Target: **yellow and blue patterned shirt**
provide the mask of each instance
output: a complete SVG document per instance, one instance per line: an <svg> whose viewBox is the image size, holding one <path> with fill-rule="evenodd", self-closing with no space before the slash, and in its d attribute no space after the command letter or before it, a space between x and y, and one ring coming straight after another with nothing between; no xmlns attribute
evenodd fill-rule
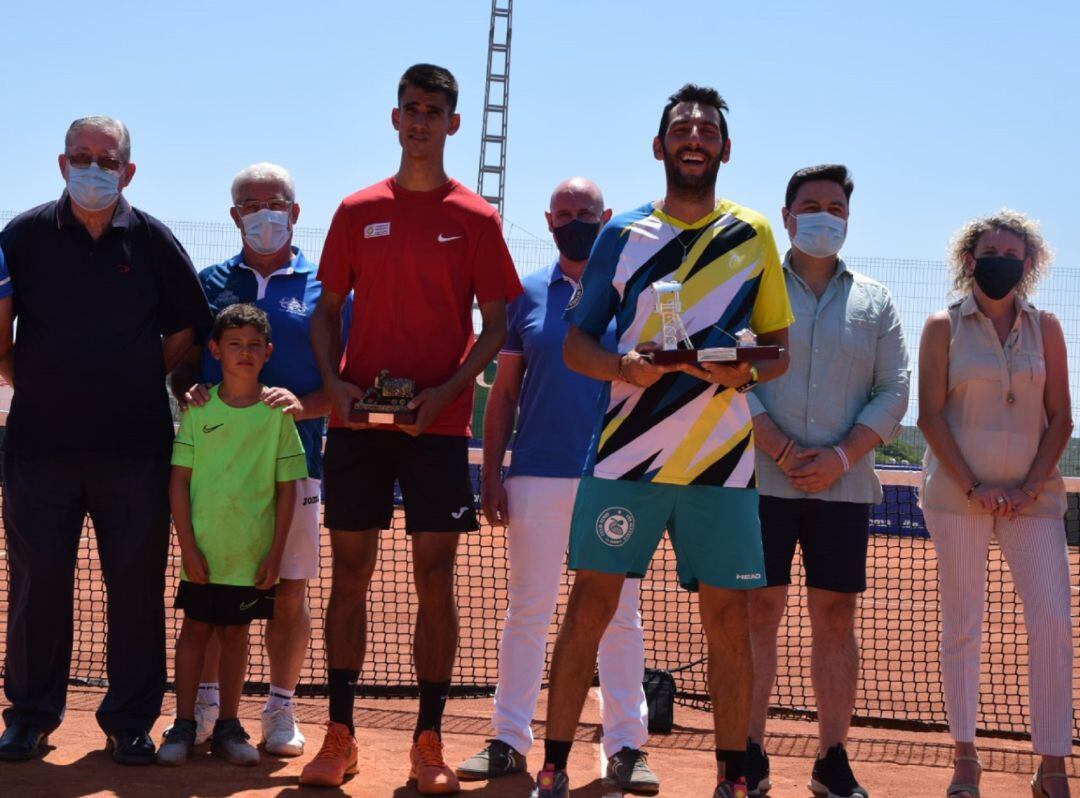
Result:
<svg viewBox="0 0 1080 798"><path fill-rule="evenodd" d="M613 219L602 231L593 248L579 291L567 307L566 321L598 339L614 317L618 352L625 353L646 342L661 342L661 328L651 284L662 279L681 282L681 318L695 348L734 345L733 334L749 326L757 335L784 329L794 321L770 224L761 214L722 199L711 214L689 225L670 217L650 203ZM755 486L751 412L745 395L681 372L671 372L646 390L623 382L608 383L601 394L590 457L585 472L600 478L745 488Z"/></svg>

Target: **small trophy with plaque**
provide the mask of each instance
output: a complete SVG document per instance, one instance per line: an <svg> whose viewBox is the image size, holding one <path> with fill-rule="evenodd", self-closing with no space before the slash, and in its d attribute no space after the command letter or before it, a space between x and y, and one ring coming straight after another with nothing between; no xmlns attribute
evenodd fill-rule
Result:
<svg viewBox="0 0 1080 798"><path fill-rule="evenodd" d="M681 318L680 283L674 280L653 282L652 289L655 295L655 311L661 318L661 348L650 353L653 362L659 365L669 365L683 363L701 364L706 362L733 363L749 361L778 359L783 348L776 345L757 345L755 333L748 329L743 329L733 335L726 333L734 340L735 346L713 347L695 349Z"/></svg>
<svg viewBox="0 0 1080 798"><path fill-rule="evenodd" d="M349 421L355 423L386 424L411 424L416 422L416 412L406 408L415 393L415 385L412 379L389 377L389 370L383 369L376 377L373 385L366 390L362 398L354 401L349 416Z"/></svg>

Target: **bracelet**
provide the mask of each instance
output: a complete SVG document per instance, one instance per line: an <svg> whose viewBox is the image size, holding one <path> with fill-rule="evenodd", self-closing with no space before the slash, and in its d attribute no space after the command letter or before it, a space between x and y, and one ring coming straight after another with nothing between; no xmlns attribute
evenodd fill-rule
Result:
<svg viewBox="0 0 1080 798"><path fill-rule="evenodd" d="M794 440L789 438L781 451L780 455L774 461L780 466L794 447Z"/></svg>
<svg viewBox="0 0 1080 798"><path fill-rule="evenodd" d="M1026 495L1034 501L1038 499L1039 494L1033 490L1027 487L1026 483L1018 488Z"/></svg>
<svg viewBox="0 0 1080 798"><path fill-rule="evenodd" d="M975 490L977 490L983 484L977 480L971 484L965 495L970 499Z"/></svg>
<svg viewBox="0 0 1080 798"><path fill-rule="evenodd" d="M835 445L832 447L840 459L842 464L844 473L850 472L851 464L844 450L839 445Z"/></svg>

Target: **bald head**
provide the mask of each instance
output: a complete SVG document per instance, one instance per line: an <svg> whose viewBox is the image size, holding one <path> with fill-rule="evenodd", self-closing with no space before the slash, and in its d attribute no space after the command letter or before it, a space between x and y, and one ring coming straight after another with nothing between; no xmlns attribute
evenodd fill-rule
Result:
<svg viewBox="0 0 1080 798"><path fill-rule="evenodd" d="M552 192L549 205L551 213L555 216L557 210L568 205L591 208L598 218L602 213L604 208L603 196L599 187L591 180L581 177L571 177L559 183Z"/></svg>
<svg viewBox="0 0 1080 798"><path fill-rule="evenodd" d="M609 220L612 211L605 209L602 192L593 181L581 177L572 177L559 183L552 192L549 210L546 214L549 229L553 234L561 255L560 259L564 272L576 271L569 264L580 264L576 275L570 275L577 279L601 226Z"/></svg>

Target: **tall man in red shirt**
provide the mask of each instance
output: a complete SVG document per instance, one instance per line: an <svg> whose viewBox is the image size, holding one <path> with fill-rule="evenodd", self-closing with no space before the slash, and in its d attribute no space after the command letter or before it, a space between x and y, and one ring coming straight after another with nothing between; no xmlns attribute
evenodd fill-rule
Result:
<svg viewBox="0 0 1080 798"><path fill-rule="evenodd" d="M494 209L480 197L446 175L443 158L446 137L458 131L457 83L447 69L421 63L408 69L400 80L392 121L403 149L398 174L345 198L333 218L317 275L324 286L311 325L312 342L333 409L324 462L326 513L333 553L333 583L325 624L331 713L323 748L299 777L302 784L336 786L357 767L352 698L364 655L366 632L366 594L377 556L379 530L391 526L394 481L400 483L412 545L414 580L419 605L413 653L421 698L409 773L422 794L456 793L459 782L443 760L439 723L449 688L458 635L458 621L453 589L454 560L460 533L478 529L466 455L474 378L497 354L506 336L506 304L522 291ZM415 423L361 425L347 422L350 406L385 368L394 376L414 379L418 392L408 405L417 412ZM341 313L349 291L354 305L342 366ZM473 341L472 305L475 296L483 321L481 334Z"/></svg>

